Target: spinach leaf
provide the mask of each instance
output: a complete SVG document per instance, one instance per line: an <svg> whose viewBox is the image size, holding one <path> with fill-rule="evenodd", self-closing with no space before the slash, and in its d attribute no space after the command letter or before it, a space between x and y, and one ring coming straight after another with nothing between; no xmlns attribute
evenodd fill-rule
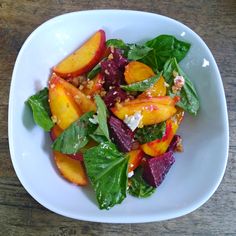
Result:
<svg viewBox="0 0 236 236"><path fill-rule="evenodd" d="M44 89L38 92L34 95L33 95L26 101L30 106L33 112L33 116L35 123L41 127L46 131L50 131L50 130L54 125L54 124L50 117L51 115L48 99L48 90L49 89L45 88Z"/></svg>
<svg viewBox="0 0 236 236"><path fill-rule="evenodd" d="M147 143L153 141L157 139L161 139L165 134L166 130L166 122L160 122L162 123L151 125L145 126L142 128L140 128L136 129L135 134L135 139L139 141L140 145L141 144Z"/></svg>
<svg viewBox="0 0 236 236"><path fill-rule="evenodd" d="M109 134L109 132L107 124L107 118L108 112L105 104L101 97L99 95L95 95L94 99L95 99L96 104L97 108L97 114L98 122L100 130L103 134L107 139L108 140L110 141Z"/></svg>
<svg viewBox="0 0 236 236"><path fill-rule="evenodd" d="M101 70L101 66L99 62L87 75L88 79L93 79Z"/></svg>
<svg viewBox="0 0 236 236"><path fill-rule="evenodd" d="M154 54L151 56L156 58L156 63L158 66L158 70L162 70L165 63L169 58L175 57L178 62L182 60L186 55L189 50L191 45L189 43L181 41L175 38L174 36L170 35L161 35L151 40L146 42L145 45L149 47L154 49Z"/></svg>
<svg viewBox="0 0 236 236"><path fill-rule="evenodd" d="M170 96L174 96L171 89L173 84L174 84L174 77L173 72L177 73L182 76L184 77L185 81L184 85L180 91L176 95L180 96L180 101L176 105L180 107L191 114L196 115L198 110L199 110L200 105L198 95L195 89L193 84L186 74L183 71L178 64L175 58L171 58L165 63L163 71L163 75L165 79L166 82L170 85L167 91Z"/></svg>
<svg viewBox="0 0 236 236"><path fill-rule="evenodd" d="M151 87L159 80L161 75L162 75L162 72L161 72L156 75L152 77L142 81L127 85L121 85L120 87L125 90L128 91L137 91L141 92L146 90Z"/></svg>
<svg viewBox="0 0 236 236"><path fill-rule="evenodd" d="M106 41L106 46L109 47L113 46L113 47L121 49L126 51L127 50L129 49L129 45L128 47L121 39L110 39Z"/></svg>
<svg viewBox="0 0 236 236"><path fill-rule="evenodd" d="M144 45L140 45L133 44L129 45L128 58L130 60L139 60L143 58L148 55L149 52L153 50L153 49Z"/></svg>
<svg viewBox="0 0 236 236"><path fill-rule="evenodd" d="M126 196L127 180L128 160L124 154L119 152L114 144L110 142L106 142L94 147L89 149L83 154L84 162L88 176L95 191L97 200L99 204L100 209L108 209L112 207L116 204L118 204L122 202Z"/></svg>
<svg viewBox="0 0 236 236"><path fill-rule="evenodd" d="M97 125L90 122L89 119L93 117L94 112L87 112L76 121L71 124L67 129L62 132L60 136L56 139L52 145L53 150L55 150L65 154L74 154L76 153L88 143L89 139L89 135L93 133L96 129Z"/></svg>
<svg viewBox="0 0 236 236"><path fill-rule="evenodd" d="M138 167L134 172L135 172L133 176L130 179L130 185L128 190L129 194L130 194L136 197L140 198L144 198L148 197L154 193L156 189L156 188L153 187L147 184L142 177L142 173L143 171L142 167Z"/></svg>

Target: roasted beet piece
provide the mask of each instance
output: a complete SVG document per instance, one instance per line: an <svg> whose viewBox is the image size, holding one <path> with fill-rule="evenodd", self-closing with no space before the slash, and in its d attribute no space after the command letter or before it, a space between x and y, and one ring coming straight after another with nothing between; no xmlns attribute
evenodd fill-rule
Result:
<svg viewBox="0 0 236 236"><path fill-rule="evenodd" d="M113 142L117 145L118 149L123 152L127 152L131 150L132 149L132 145L134 141L134 134L128 126L123 122L117 118L111 115L108 120L109 129L111 138Z"/></svg>
<svg viewBox="0 0 236 236"><path fill-rule="evenodd" d="M101 63L101 71L104 76L105 80L103 86L107 91L111 88L109 87L119 87L120 84L124 82L124 72L125 66L128 62L127 59L122 56L121 52L117 49L112 49L110 54L108 57L108 59L102 62Z"/></svg>
<svg viewBox="0 0 236 236"><path fill-rule="evenodd" d="M144 164L143 178L148 184L154 187L157 187L161 184L173 163L175 162L175 160L173 156L173 152L171 151L169 151L159 156L151 158L147 158L146 161L145 166Z"/></svg>
<svg viewBox="0 0 236 236"><path fill-rule="evenodd" d="M182 139L180 135L175 135L172 140L169 146L167 151L171 151L173 152L177 151L179 145L182 145Z"/></svg>
<svg viewBox="0 0 236 236"><path fill-rule="evenodd" d="M103 98L105 103L108 108L113 107L116 103L117 102L121 102L125 100L129 97L126 92L119 87L116 87L108 91L104 98Z"/></svg>

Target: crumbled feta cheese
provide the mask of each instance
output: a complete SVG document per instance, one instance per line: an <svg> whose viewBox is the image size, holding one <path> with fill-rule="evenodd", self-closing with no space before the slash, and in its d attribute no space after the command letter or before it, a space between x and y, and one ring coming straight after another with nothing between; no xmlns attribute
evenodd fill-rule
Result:
<svg viewBox="0 0 236 236"><path fill-rule="evenodd" d="M89 118L89 121L94 124L98 124L98 119L97 115L93 115L93 118Z"/></svg>
<svg viewBox="0 0 236 236"><path fill-rule="evenodd" d="M183 87L185 83L184 77L183 76L179 76L179 75L175 77L174 80L174 86L173 84L172 89L173 93L176 93L181 90L182 86Z"/></svg>
<svg viewBox="0 0 236 236"><path fill-rule="evenodd" d="M130 178L134 175L134 171L132 171L128 173L128 178Z"/></svg>
<svg viewBox="0 0 236 236"><path fill-rule="evenodd" d="M126 115L124 121L131 130L134 131L139 125L142 119L142 116L141 111L136 112L133 116L132 114L131 116Z"/></svg>
<svg viewBox="0 0 236 236"><path fill-rule="evenodd" d="M203 60L202 67L206 67L209 66L209 61L204 58Z"/></svg>
<svg viewBox="0 0 236 236"><path fill-rule="evenodd" d="M164 86L167 87L171 86L167 83L165 82L164 82Z"/></svg>

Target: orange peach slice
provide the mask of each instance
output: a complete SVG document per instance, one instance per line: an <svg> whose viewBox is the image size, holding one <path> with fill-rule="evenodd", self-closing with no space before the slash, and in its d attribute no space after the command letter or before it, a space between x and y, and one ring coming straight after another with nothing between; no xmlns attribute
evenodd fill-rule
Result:
<svg viewBox="0 0 236 236"><path fill-rule="evenodd" d="M167 148L168 148L171 141L176 133L179 126L182 120L184 115L184 111L183 110L179 109L175 115L167 120L166 123L166 131L164 136L160 139L155 140L141 145L142 150L147 154L151 156L158 156L166 152Z"/></svg>
<svg viewBox="0 0 236 236"><path fill-rule="evenodd" d="M87 95L92 96L96 95L94 94L99 94L101 92L103 83L103 77L101 73L98 73L93 79L88 81L84 86L84 88L80 91Z"/></svg>
<svg viewBox="0 0 236 236"><path fill-rule="evenodd" d="M77 185L83 186L88 184L88 181L87 176L85 170L81 161L77 160L71 158L66 155L62 154L58 152L54 152L54 157L56 165L59 171L64 178L73 183Z"/></svg>
<svg viewBox="0 0 236 236"><path fill-rule="evenodd" d="M144 155L144 152L140 149L136 150L133 150L129 152L128 153L129 157L128 166L128 172L130 172L136 169L140 164Z"/></svg>
<svg viewBox="0 0 236 236"><path fill-rule="evenodd" d="M79 107L76 103L72 95L68 92L67 92L65 88L58 78L59 77L53 77L49 82L49 103L52 115L53 118L58 126L62 129L66 129L69 125L80 117L82 113Z"/></svg>
<svg viewBox="0 0 236 236"><path fill-rule="evenodd" d="M147 79L155 75L152 69L148 66L143 63L136 61L131 61L125 68L125 73L124 71L125 80L127 84L131 84L137 82Z"/></svg>
<svg viewBox="0 0 236 236"><path fill-rule="evenodd" d="M105 33L103 30L99 30L94 34L78 49L63 60L57 65L53 68L53 71L60 76L64 78L68 78L77 76L86 73L94 67L100 60L103 55L104 55L106 47L105 44L106 40Z"/></svg>
<svg viewBox="0 0 236 236"><path fill-rule="evenodd" d="M141 112L142 117L141 120L139 127L143 125L149 125L159 123L166 120L172 116L176 113L176 110L175 105L176 101L170 97L166 96L167 97L163 97L143 98L145 99L140 98L130 101L117 104L115 107L111 108L111 110L119 119L124 120L126 116L129 116L133 115L137 112Z"/></svg>

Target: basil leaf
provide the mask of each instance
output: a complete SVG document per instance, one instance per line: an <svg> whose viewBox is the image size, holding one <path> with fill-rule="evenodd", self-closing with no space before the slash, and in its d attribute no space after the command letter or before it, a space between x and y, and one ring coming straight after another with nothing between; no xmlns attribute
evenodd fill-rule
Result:
<svg viewBox="0 0 236 236"><path fill-rule="evenodd" d="M174 84L174 77L173 73L174 71L178 73L180 75L184 77L185 81L184 85L180 91L176 94L174 95L180 96L180 100L176 105L180 107L191 114L196 115L198 110L200 106L199 99L198 95L195 89L193 84L186 74L183 71L178 64L175 58L171 58L166 62L164 66L163 75L165 79L166 82L170 85L167 91L168 95L173 96L174 96L171 89L173 84Z"/></svg>
<svg viewBox="0 0 236 236"><path fill-rule="evenodd" d="M60 136L56 139L52 145L53 150L55 150L65 154L74 154L76 153L88 143L89 139L89 135L93 133L96 129L97 125L90 122L89 119L93 117L94 112L88 112L83 115L76 121L72 123L69 127L62 132Z"/></svg>
<svg viewBox="0 0 236 236"><path fill-rule="evenodd" d="M101 70L101 66L99 62L87 75L88 79L93 79Z"/></svg>
<svg viewBox="0 0 236 236"><path fill-rule="evenodd" d="M129 48L128 55L128 59L131 60L139 60L143 58L148 55L149 52L153 50L153 49L144 45L141 45L131 44Z"/></svg>
<svg viewBox="0 0 236 236"><path fill-rule="evenodd" d="M91 133L90 136L94 141L95 141L99 143L105 142L108 141L106 137L104 136L103 132L99 126L92 135Z"/></svg>
<svg viewBox="0 0 236 236"><path fill-rule="evenodd" d="M162 72L161 72L156 75L152 77L142 81L127 85L121 85L120 87L125 90L128 91L137 91L142 92L146 90L152 86L159 80L161 75L162 75Z"/></svg>
<svg viewBox="0 0 236 236"><path fill-rule="evenodd" d="M128 160L124 154L119 152L114 144L110 142L106 142L94 147L89 149L83 154L84 162L88 176L95 191L97 200L99 204L100 209L108 209L112 207L116 204L118 204L122 202L126 196L127 180Z"/></svg>
<svg viewBox="0 0 236 236"><path fill-rule="evenodd" d="M28 104L29 104L32 110L35 123L41 127L46 131L50 131L50 130L54 125L54 124L50 117L51 117L51 114L49 106L48 97L48 88L44 88L44 89L31 96L26 102Z"/></svg>
<svg viewBox="0 0 236 236"><path fill-rule="evenodd" d="M105 137L110 141L109 134L109 132L107 124L107 118L108 112L105 104L101 97L99 95L95 95L94 98L96 103L97 109L97 114L99 127Z"/></svg>
<svg viewBox="0 0 236 236"><path fill-rule="evenodd" d="M139 60L141 62L151 67L154 72L156 73L160 72L159 71L158 67L159 69L158 59L156 53L156 52L157 51L153 50L151 51L147 54L148 55Z"/></svg>
<svg viewBox="0 0 236 236"><path fill-rule="evenodd" d="M178 62L182 60L186 55L189 50L191 45L189 43L181 41L175 38L174 36L170 35L161 35L151 40L146 42L145 45L155 50L155 55L157 62L159 71L160 70L162 70L165 63L169 58L175 57Z"/></svg>
<svg viewBox="0 0 236 236"><path fill-rule="evenodd" d="M161 139L165 134L166 130L166 122L160 122L162 123L151 125L145 126L142 128L140 128L136 129L135 134L135 139L141 144L147 143L153 141L157 139Z"/></svg>
<svg viewBox="0 0 236 236"><path fill-rule="evenodd" d="M124 50L128 50L129 48L124 42L123 40L119 39L110 39L106 41L106 46L109 47L114 46L112 47L118 48Z"/></svg>
<svg viewBox="0 0 236 236"><path fill-rule="evenodd" d="M136 197L140 198L144 198L148 197L154 193L156 189L156 188L153 187L147 184L142 177L143 168L139 167L134 171L134 175L129 179L130 181L130 185L128 190L129 194L130 194Z"/></svg>

